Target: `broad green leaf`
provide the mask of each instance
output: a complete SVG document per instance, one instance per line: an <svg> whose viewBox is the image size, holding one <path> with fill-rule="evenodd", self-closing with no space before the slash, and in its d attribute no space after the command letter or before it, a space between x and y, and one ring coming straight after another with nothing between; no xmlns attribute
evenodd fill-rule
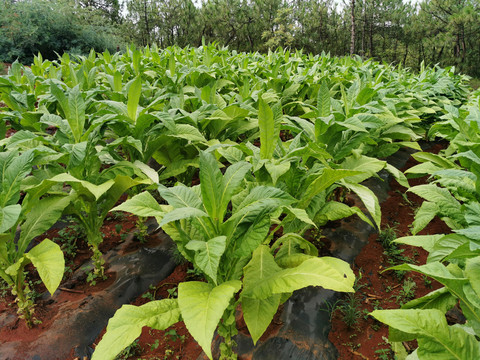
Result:
<svg viewBox="0 0 480 360"><path fill-rule="evenodd" d="M470 283L473 289L477 294L477 297L480 297L480 256L471 259L467 259L466 261L465 274L470 281Z"/></svg>
<svg viewBox="0 0 480 360"><path fill-rule="evenodd" d="M463 360L480 358L480 349L477 341L474 335L469 334L460 328L453 326L448 326L444 315L441 311L432 309L427 310L400 309L402 310L375 310L371 314L376 319L408 335L409 339L414 338L418 338L418 358L423 360L454 359Z"/></svg>
<svg viewBox="0 0 480 360"><path fill-rule="evenodd" d="M113 179L114 183L105 193L104 200L101 205L99 216L105 217L111 209L118 201L123 194L129 189L135 186L143 184L151 184L150 179L133 178L129 176L122 175L118 175Z"/></svg>
<svg viewBox="0 0 480 360"><path fill-rule="evenodd" d="M277 182L278 178L279 178L287 172L290 168L290 162L274 163L276 162L270 161L265 163L265 167L267 171L270 175L271 176L273 185L275 186Z"/></svg>
<svg viewBox="0 0 480 360"><path fill-rule="evenodd" d="M356 157L354 156L349 156L339 165L344 169L357 171L361 172L357 175L351 176L345 178L345 182L346 181L353 183L359 183L371 177L376 174L386 166L386 162L373 158L365 156Z"/></svg>
<svg viewBox="0 0 480 360"><path fill-rule="evenodd" d="M403 244L407 244L407 245L420 247L424 249L428 252L434 251L432 250L436 242L444 236L443 234L439 234L435 235L425 235L407 236L395 239L394 242Z"/></svg>
<svg viewBox="0 0 480 360"><path fill-rule="evenodd" d="M315 257L305 261L297 267L277 271L269 276L263 271L264 277L255 279L255 283L247 287L247 277L245 280L245 296L261 299L265 299L274 294L289 293L308 286L321 286L327 289L346 292L353 292L353 285L355 277L348 263L336 258L328 257L317 258ZM273 259L272 255L262 250L260 259L262 266L274 267L272 263ZM258 258L254 260L251 261L259 262ZM247 276L247 269L244 275ZM251 270L249 267L248 275Z"/></svg>
<svg viewBox="0 0 480 360"><path fill-rule="evenodd" d="M289 194L277 188L265 186L257 186L250 191L250 192L234 210L232 217L227 221L231 223L235 222L239 223L248 217L258 216L258 215L266 210L272 211L277 209L281 206L285 206L289 205L295 201Z"/></svg>
<svg viewBox="0 0 480 360"><path fill-rule="evenodd" d="M165 213L161 207L158 203L148 191L145 191L127 200L118 206L112 209L112 211L122 211L129 212L135 215L143 217L147 217L151 216L156 217L162 217Z"/></svg>
<svg viewBox="0 0 480 360"><path fill-rule="evenodd" d="M307 224L317 227L317 226L308 215L306 211L303 209L296 208L289 206L288 206L284 209L291 214L297 219Z"/></svg>
<svg viewBox="0 0 480 360"><path fill-rule="evenodd" d="M73 135L76 143L80 142L84 130L85 122L85 116L86 106L81 93L78 86L77 86L69 91L68 100L69 112L68 110L69 115L67 118L67 120Z"/></svg>
<svg viewBox="0 0 480 360"><path fill-rule="evenodd" d="M176 299L164 299L161 300L149 302L141 306L123 305L108 322L106 333L95 349L92 360L113 360L121 351L132 343L136 338L140 336L143 327L147 326L157 330L163 330L180 321L180 311Z"/></svg>
<svg viewBox="0 0 480 360"><path fill-rule="evenodd" d="M137 119L137 111L141 93L142 83L141 77L137 76L133 82L130 85L128 92L127 110L129 118L135 123Z"/></svg>
<svg viewBox="0 0 480 360"><path fill-rule="evenodd" d="M39 275L48 291L53 295L53 294L58 287L64 275L65 263L64 256L60 246L48 239L44 239L41 243L32 248L25 256L30 260L37 270Z"/></svg>
<svg viewBox="0 0 480 360"><path fill-rule="evenodd" d="M203 208L202 201L200 197L190 188L185 186L180 185L165 189L160 191L160 195L172 206L176 208L185 207L192 207L200 209Z"/></svg>
<svg viewBox="0 0 480 360"><path fill-rule="evenodd" d="M342 260L330 257L322 257L320 258L312 258L307 260L297 267L284 270L278 273L274 277L270 282L273 293L288 293L309 286L320 286L327 289L344 292L353 292L353 285L355 276L350 268L349 264Z"/></svg>
<svg viewBox="0 0 480 360"><path fill-rule="evenodd" d="M178 289L178 302L182 317L187 328L209 358L212 359L211 344L215 330L226 309L229 305L236 292L240 291L241 285L240 281L234 280L215 286L202 282L184 282L179 284Z"/></svg>
<svg viewBox="0 0 480 360"><path fill-rule="evenodd" d="M399 170L393 166L387 163L385 168L395 179L398 183L404 187L409 188L410 186L406 177L403 172Z"/></svg>
<svg viewBox="0 0 480 360"><path fill-rule="evenodd" d="M470 243L470 239L462 235L454 234L447 234L436 241L427 258L427 263L433 262L435 261L444 262L446 258L450 257L463 248L468 248ZM470 251L470 258L473 254Z"/></svg>
<svg viewBox="0 0 480 360"><path fill-rule="evenodd" d="M447 214L460 210L461 206L459 202L453 197L447 189L441 188L433 184L426 184L412 187L408 190L428 201L435 203L440 207L443 213Z"/></svg>
<svg viewBox="0 0 480 360"><path fill-rule="evenodd" d="M215 221L224 220L219 218L221 214L220 213L222 190L222 175L218 167L218 163L214 156L210 153L202 152L200 154L200 185L202 196L204 206L211 218Z"/></svg>
<svg viewBox="0 0 480 360"><path fill-rule="evenodd" d="M38 201L33 208L27 215L27 220L22 224L18 246L20 253L23 253L31 240L48 230L58 221L67 205L71 202L71 197L67 196L52 196Z"/></svg>
<svg viewBox="0 0 480 360"><path fill-rule="evenodd" d="M187 207L183 208L177 208L166 214L163 218L159 225L159 227L161 227L171 222L179 220L184 219L195 217L197 218L200 217L208 217L208 216L204 211L194 208L190 207Z"/></svg>
<svg viewBox="0 0 480 360"><path fill-rule="evenodd" d="M437 204L428 201L424 201L418 210L417 210L413 224L412 230L412 234L416 234L423 229L430 223L440 210Z"/></svg>
<svg viewBox="0 0 480 360"><path fill-rule="evenodd" d="M154 184L158 184L159 183L159 179L158 172L146 164L136 160L133 164L141 170Z"/></svg>
<svg viewBox="0 0 480 360"><path fill-rule="evenodd" d="M50 91L57 101L58 101L66 119L70 118L70 109L68 100L65 94L62 89L61 89L52 81L50 84Z"/></svg>
<svg viewBox="0 0 480 360"><path fill-rule="evenodd" d="M328 201L318 214L316 214L314 220L320 224L317 225L324 225L328 221L334 221L342 219L354 215L358 215L360 219L361 219L373 227L375 227L371 221L360 209L355 206L351 207L343 203L335 201Z"/></svg>
<svg viewBox="0 0 480 360"><path fill-rule="evenodd" d="M421 266L406 264L399 265L391 268L393 270L398 270L415 271L428 276L443 284L454 296L460 300L460 304L463 311L467 318L468 318L480 325L480 313L474 303L470 301L468 296L465 292L465 288L469 282L462 270L453 264L446 266L438 262L433 262Z"/></svg>
<svg viewBox="0 0 480 360"><path fill-rule="evenodd" d="M240 161L228 167L223 176L222 181L220 199L220 206L219 215L222 220L232 196L238 189L251 167L251 164L244 161Z"/></svg>
<svg viewBox="0 0 480 360"><path fill-rule="evenodd" d="M193 142L207 143L207 140L205 138L196 127L186 124L178 124L174 127L176 127L176 132L170 135L171 136L175 138L178 138L187 140Z"/></svg>
<svg viewBox="0 0 480 360"><path fill-rule="evenodd" d="M259 97L259 102L258 119L260 134L260 155L262 159L272 159L275 148L276 142L278 136L275 132L275 125L273 112L269 105L265 101L262 97Z"/></svg>
<svg viewBox="0 0 480 360"><path fill-rule="evenodd" d="M327 189L331 185L340 180L346 177L360 174L362 172L347 170L340 170L325 168L321 174L309 185L297 206L297 208L307 208L310 202L314 196Z"/></svg>
<svg viewBox="0 0 480 360"><path fill-rule="evenodd" d="M318 116L321 117L326 117L330 115L331 111L330 91L325 81L322 81L317 96L317 102Z"/></svg>
<svg viewBox="0 0 480 360"><path fill-rule="evenodd" d="M313 256L318 257L318 251L315 246L301 236L295 233L287 233L278 239L272 247L270 251L274 252L278 246L280 246L279 250L275 254L275 261L283 267L294 267L298 266L306 260Z"/></svg>
<svg viewBox="0 0 480 360"><path fill-rule="evenodd" d="M255 345L272 321L279 307L281 295L277 294L263 300L251 298L243 297L241 302L244 319L254 344Z"/></svg>
<svg viewBox="0 0 480 360"><path fill-rule="evenodd" d="M457 299L449 292L447 288L443 287L439 289L431 292L425 296L410 301L402 306L402 309L436 309L441 311L445 313L456 305Z"/></svg>
<svg viewBox="0 0 480 360"><path fill-rule="evenodd" d="M81 185L87 192L94 196L97 200L103 195L115 184L115 180L109 180L99 185L96 185L87 181L80 180L69 174L64 173L55 176L49 180L52 182L56 182L63 183L63 182L70 183L77 183Z"/></svg>
<svg viewBox="0 0 480 360"><path fill-rule="evenodd" d="M475 225L477 226L471 226L463 229L453 230L457 233L465 236L471 239L476 240L480 240L480 225Z"/></svg>
<svg viewBox="0 0 480 360"><path fill-rule="evenodd" d="M20 188L22 180L32 171L32 162L35 154L31 151L28 151L19 155L15 152L4 152L0 153L0 182L1 186L0 199L0 206L5 207L5 206L17 204L20 197Z"/></svg>
<svg viewBox="0 0 480 360"><path fill-rule="evenodd" d="M217 284L217 273L220 260L225 250L226 242L226 236L220 236L206 241L192 240L184 246L188 249L195 251L194 262L195 266L197 267L213 280L214 283Z"/></svg>
<svg viewBox="0 0 480 360"><path fill-rule="evenodd" d="M13 226L15 225L20 215L22 209L20 204L15 204L17 205L9 205L3 208L0 208L0 233L3 233L8 230Z"/></svg>
<svg viewBox="0 0 480 360"><path fill-rule="evenodd" d="M259 297L265 299L272 295L271 289L266 289L266 293L255 293L258 284L267 281L282 269L276 264L273 256L267 246L261 245L253 253L250 261L244 269L244 281L242 296L251 297L262 295Z"/></svg>
<svg viewBox="0 0 480 360"><path fill-rule="evenodd" d="M355 184L344 182L345 186L354 192L359 196L366 208L369 212L378 228L380 228L381 218L381 212L379 203L378 199L375 195L370 189L365 186L359 184Z"/></svg>

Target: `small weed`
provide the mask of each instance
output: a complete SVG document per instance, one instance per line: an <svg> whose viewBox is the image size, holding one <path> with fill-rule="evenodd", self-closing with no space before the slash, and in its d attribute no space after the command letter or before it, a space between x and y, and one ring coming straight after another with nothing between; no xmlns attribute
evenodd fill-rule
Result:
<svg viewBox="0 0 480 360"><path fill-rule="evenodd" d="M62 250L68 259L72 259L76 256L77 248L77 240L85 238L86 235L83 227L79 223L74 222L73 218L67 218L69 225L62 229L58 230L58 236L52 240L59 242Z"/></svg>
<svg viewBox="0 0 480 360"><path fill-rule="evenodd" d="M126 219L127 215L125 212L121 211L113 211L109 213L110 215L105 219L108 221L114 220L117 221L122 221Z"/></svg>
<svg viewBox="0 0 480 360"><path fill-rule="evenodd" d="M318 248L320 248L324 246L324 243L320 240L325 237L322 234L322 229L320 228L314 228L310 230L311 239L310 242Z"/></svg>
<svg viewBox="0 0 480 360"><path fill-rule="evenodd" d="M415 297L416 282L409 278L404 281L402 288L399 293L400 294L396 296L396 301L401 305L407 301Z"/></svg>
<svg viewBox="0 0 480 360"><path fill-rule="evenodd" d="M332 319L337 309L338 310L339 309L339 305L341 302L341 300L336 300L335 302L325 301L324 306L325 304L325 308L318 309L321 311L324 311L328 313L329 317L329 321L332 321Z"/></svg>
<svg viewBox="0 0 480 360"><path fill-rule="evenodd" d="M6 282L2 279L0 279L0 300L5 301L7 294L8 296L9 288Z"/></svg>
<svg viewBox="0 0 480 360"><path fill-rule="evenodd" d="M169 251L171 259L173 260L175 264L179 265L184 263L187 262L187 261L180 251L177 246L172 246Z"/></svg>
<svg viewBox="0 0 480 360"><path fill-rule="evenodd" d="M392 355L392 351L389 349L379 349L374 352L378 355L378 359L383 360L391 360L395 358Z"/></svg>
<svg viewBox="0 0 480 360"><path fill-rule="evenodd" d="M119 223L115 225L115 230L117 234L120 234L121 233L123 228L122 224Z"/></svg>
<svg viewBox="0 0 480 360"><path fill-rule="evenodd" d="M148 228L146 224L146 217L143 217L139 216L135 224L137 230L136 237L141 243L143 243L147 242L148 238Z"/></svg>
<svg viewBox="0 0 480 360"><path fill-rule="evenodd" d="M173 287L175 288L167 289L168 295L169 293L169 298L176 298L178 296L177 287Z"/></svg>
<svg viewBox="0 0 480 360"><path fill-rule="evenodd" d="M362 314L360 310L360 305L358 299L354 296L356 295L352 293L348 294L346 300L343 300L339 308L343 316L343 320L349 328L352 328L359 323L358 322Z"/></svg>
<svg viewBox="0 0 480 360"><path fill-rule="evenodd" d="M153 301L156 299L156 293L157 289L154 285L150 285L149 288L149 290L151 290L140 297L145 298L150 300ZM153 293L151 292L150 291L153 291Z"/></svg>
<svg viewBox="0 0 480 360"><path fill-rule="evenodd" d="M405 298L410 299L414 297L415 296L416 282L411 279L406 279L401 290L401 293Z"/></svg>
<svg viewBox="0 0 480 360"><path fill-rule="evenodd" d="M411 207L415 206L414 205L408 198L408 197L407 193L397 190L395 192L401 195L405 203L409 205Z"/></svg>
<svg viewBox="0 0 480 360"><path fill-rule="evenodd" d="M137 339L120 353L120 354L115 357L115 360L125 360L129 358L130 357L135 356L139 354L141 350L141 348L139 344L139 340Z"/></svg>
<svg viewBox="0 0 480 360"><path fill-rule="evenodd" d="M180 339L180 340L183 344L185 340L185 335L179 335L176 331L175 329L171 329L165 332L165 334L166 337L169 337L170 341L175 341Z"/></svg>
<svg viewBox="0 0 480 360"><path fill-rule="evenodd" d="M150 350L152 351L156 350L159 346L159 341L157 338L154 343L155 344L151 344L150 346Z"/></svg>
<svg viewBox="0 0 480 360"><path fill-rule="evenodd" d="M430 288L432 288L432 281L428 276L424 275L422 276L424 283L425 287Z"/></svg>

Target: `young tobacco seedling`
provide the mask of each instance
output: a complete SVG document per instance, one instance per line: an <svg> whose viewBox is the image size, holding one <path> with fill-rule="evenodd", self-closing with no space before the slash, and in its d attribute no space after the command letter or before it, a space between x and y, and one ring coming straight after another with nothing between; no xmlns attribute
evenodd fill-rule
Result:
<svg viewBox="0 0 480 360"><path fill-rule="evenodd" d="M178 287L178 298L153 301L139 307L128 305L123 306L109 322L106 333L96 349L92 359L111 359L139 335L144 325L161 331L182 319L190 333L196 340L210 359L212 358L211 345L215 329L224 340L220 347L221 359L235 359L233 336L237 334L235 315L238 304L242 307L244 318L255 344L267 328L278 308L295 290L311 285L339 291L353 292L354 275L347 262L329 257L319 258L316 248L297 234L285 234L271 245L269 234L273 216L277 220L284 212L285 207L293 205L298 201L280 189L267 186L253 186L246 192L240 191L251 165L243 161L232 164L222 176L215 156L203 151L200 155L200 185L190 188L182 186L161 189L161 195L170 205L159 205L148 192L141 193L114 209L128 211L138 216L155 216L160 225L174 240L180 252L202 272L208 282L191 281L180 283ZM230 218L225 216L229 205L232 209Z"/></svg>

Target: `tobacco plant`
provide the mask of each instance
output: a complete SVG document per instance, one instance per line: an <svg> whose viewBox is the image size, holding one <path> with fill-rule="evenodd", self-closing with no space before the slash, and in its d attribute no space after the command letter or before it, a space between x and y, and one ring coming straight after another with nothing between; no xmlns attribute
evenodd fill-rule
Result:
<svg viewBox="0 0 480 360"><path fill-rule="evenodd" d="M479 148L480 140L478 122L478 108L472 106L470 111L453 111L456 115L451 116L442 126L432 127L433 131L447 130L447 124L455 126L456 131L452 131L450 147L440 155L420 152L413 156L422 163L412 168L407 172L417 175L431 174L431 183L414 187L409 190L425 199L415 216L412 231L414 235L397 239L396 242L421 247L429 252L426 265L421 266L406 264L395 266L392 270L416 271L441 283L444 287L434 291L421 298L410 301L398 310L373 311L372 316L389 325L391 341L408 341L417 338L419 348L407 358L430 359L434 357L457 359L473 359L480 356L480 301L480 239L478 235L480 227L479 217L480 211L480 156ZM435 216L439 216L453 231L453 234L415 235L427 225ZM466 319L466 324L448 325L444 313L458 305Z"/></svg>
<svg viewBox="0 0 480 360"><path fill-rule="evenodd" d="M0 244L0 275L7 283L16 299L19 314L26 322L28 327L32 327L36 322L33 313L35 307L30 294L32 290L25 282L25 267L31 263L36 268L41 279L49 292L53 294L60 283L64 270L64 256L59 246L47 238L34 246L33 239L48 230L60 217L64 209L71 202L71 197L65 194L59 195L54 195L43 198L28 195L21 201L21 187L22 181L32 170L32 166L35 157L32 150L21 154L13 151L0 153ZM17 239L18 227L21 231Z"/></svg>
<svg viewBox="0 0 480 360"><path fill-rule="evenodd" d="M243 161L230 165L222 176L215 158L211 153L201 152L200 157L200 185L189 188L182 185L161 189L160 194L170 205L159 205L148 192L141 193L114 209L128 211L141 216L155 216L164 230L172 237L182 255L194 265L205 277L206 282L194 281L181 283L178 288L178 298L155 301L139 307L127 305L122 307L109 322L107 332L94 353L94 359L111 359L139 335L143 326L164 329L181 320L208 356L212 358L211 343L216 328L224 340L220 347L222 360L237 358L233 351L234 337L237 333L235 316L239 304L255 344L271 322L279 304L285 301L293 291L311 285L320 286L338 291L353 291L354 276L347 263L331 257L318 258L316 248L298 234L285 234L271 243L269 235L272 218L278 218L287 206L294 206L298 201L280 189L268 186L251 186L248 192L241 191L245 176L251 170L251 165Z"/></svg>

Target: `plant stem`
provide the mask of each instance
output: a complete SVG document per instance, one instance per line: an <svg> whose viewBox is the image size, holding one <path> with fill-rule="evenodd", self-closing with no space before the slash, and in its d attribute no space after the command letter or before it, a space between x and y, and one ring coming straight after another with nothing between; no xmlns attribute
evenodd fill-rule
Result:
<svg viewBox="0 0 480 360"><path fill-rule="evenodd" d="M25 320L28 328L32 328L33 326L32 311L33 313L33 304L26 294L29 289L24 289L24 281L23 268L20 268L17 275L17 280L14 288L12 292L13 295L16 296L16 300L18 308L18 312Z"/></svg>

